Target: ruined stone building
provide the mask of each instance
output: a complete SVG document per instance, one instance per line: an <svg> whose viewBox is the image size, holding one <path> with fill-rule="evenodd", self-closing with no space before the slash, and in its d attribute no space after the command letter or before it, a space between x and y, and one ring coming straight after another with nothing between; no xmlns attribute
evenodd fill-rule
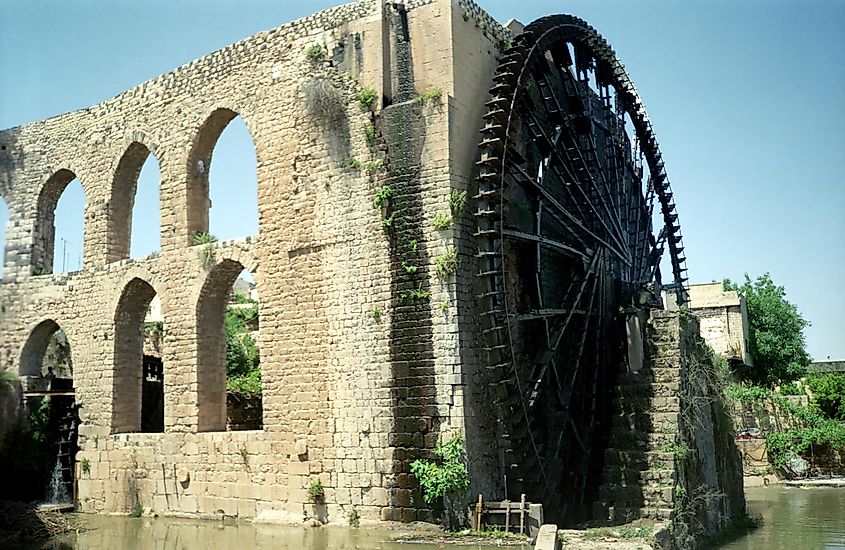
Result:
<svg viewBox="0 0 845 550"><path fill-rule="evenodd" d="M364 519L410 520L431 518L408 467L414 459L429 456L438 438L463 435L472 482L470 493L492 500L525 496L566 521L646 516L669 518L678 502L674 484L690 482L690 496L700 487L725 488L702 523L712 530L743 509L730 466L734 457L714 425L718 404L684 397L710 386L686 381L705 374L695 320L661 310L660 289L683 295L686 280L680 227L662 157L642 103L611 47L586 22L568 15L504 28L470 0L414 0L398 3L363 0L312 15L235 43L91 107L0 132L0 192L10 211L0 296L0 368L17 372L25 392L42 373L44 348L60 327L72 351L74 397L81 419L73 471L77 506L87 512L126 512L138 504L166 514L302 520L303 514L341 522L354 506ZM208 172L218 136L235 116L243 118L256 147L259 233L243 240L195 243L208 229ZM224 315L232 283L245 267L254 275L259 302L263 420L259 430L227 431ZM161 253L129 260L130 222L138 172L149 154L160 164ZM51 275L55 206L67 183L78 177L85 192L83 269ZM161 300L162 421L146 422L143 321L154 298ZM645 350L642 368L628 371L626 337ZM681 430L684 403L707 408L699 423ZM325 507L315 513L308 490L317 479L325 489ZM633 335L624 333L630 316L646 321ZM672 453L681 443L696 452Z"/></svg>
<svg viewBox="0 0 845 550"><path fill-rule="evenodd" d="M749 345L750 335L745 297L735 291L724 290L722 283L713 281L713 283L693 284L689 286L689 309L700 319L701 335L713 351L736 365L753 366Z"/></svg>

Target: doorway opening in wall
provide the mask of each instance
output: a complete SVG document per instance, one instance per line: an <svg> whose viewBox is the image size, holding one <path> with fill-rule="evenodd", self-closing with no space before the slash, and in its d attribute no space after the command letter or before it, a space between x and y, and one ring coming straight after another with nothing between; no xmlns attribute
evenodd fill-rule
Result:
<svg viewBox="0 0 845 550"><path fill-rule="evenodd" d="M245 121L232 110L222 108L214 111L202 125L193 144L188 165L188 220L192 238L207 233L222 241L258 235L259 230L258 215L257 159L255 146Z"/></svg>
<svg viewBox="0 0 845 550"><path fill-rule="evenodd" d="M86 200L85 192L80 181L73 172L63 169L52 175L44 185L39 196L37 208L34 245L32 252L32 271L36 275L71 272L81 270L83 266L84 254L84 220Z"/></svg>
<svg viewBox="0 0 845 550"><path fill-rule="evenodd" d="M243 430L261 429L263 425L263 408L259 345L259 298L252 274L237 260L223 260L211 270L201 292L197 314L198 374L200 420L198 428L202 431Z"/></svg>
<svg viewBox="0 0 845 550"><path fill-rule="evenodd" d="M108 246L108 262L130 258L145 257L160 250L160 170L159 161L146 145L134 141L127 147L120 160L114 176L109 203Z"/></svg>
<svg viewBox="0 0 845 550"><path fill-rule="evenodd" d="M141 278L134 278L124 287L115 315L112 431L116 433L125 432L164 432L164 375L163 350L165 343L165 325L159 300L152 286Z"/></svg>
<svg viewBox="0 0 845 550"><path fill-rule="evenodd" d="M2 281L4 277L4 272L6 252L6 229L9 219L9 212L5 200L0 196L0 248L0 273L0 281Z"/></svg>
<svg viewBox="0 0 845 550"><path fill-rule="evenodd" d="M71 348L66 335L55 321L49 319L41 322L33 328L21 352L18 368L21 383L23 410L16 427L12 428L10 448L15 450L6 457L0 451L0 464L5 475L0 498L13 498L17 500L37 501L60 505L69 505L73 502L74 488L75 457L77 451L78 407L75 403L73 376L73 362Z"/></svg>

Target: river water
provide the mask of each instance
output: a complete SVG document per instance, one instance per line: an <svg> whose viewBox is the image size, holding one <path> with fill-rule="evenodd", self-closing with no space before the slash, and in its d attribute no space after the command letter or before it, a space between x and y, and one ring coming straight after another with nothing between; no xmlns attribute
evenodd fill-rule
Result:
<svg viewBox="0 0 845 550"><path fill-rule="evenodd" d="M845 550L845 488L827 488L823 487L809 488L775 486L771 487L747 488L746 493L749 513L763 515L763 525L745 537L719 548L734 550Z"/></svg>
<svg viewBox="0 0 845 550"><path fill-rule="evenodd" d="M395 541L402 536L403 531L371 528L367 526L356 529L337 527L306 528L302 527L194 520L173 518L136 518L84 515L87 530L57 540L47 547L57 550L94 550L109 549L132 550L235 550L260 548L308 550L422 550L471 548L478 549L497 548L495 541L484 545L477 544L457 545L439 543L425 544L403 544ZM765 488L750 488L746 491L749 513L763 515L763 526L751 533L720 548L732 550L845 550L845 488L803 488L774 486Z"/></svg>
<svg viewBox="0 0 845 550"><path fill-rule="evenodd" d="M211 521L171 518L130 518L122 516L106 516L82 515L87 530L53 540L46 548L50 550L219 550L284 549L307 550L387 550L482 549L502 548L494 543L458 545L439 543L421 543L405 544L396 542L406 531L379 529L364 526L354 529L342 527L306 527ZM528 545L509 548L528 550Z"/></svg>

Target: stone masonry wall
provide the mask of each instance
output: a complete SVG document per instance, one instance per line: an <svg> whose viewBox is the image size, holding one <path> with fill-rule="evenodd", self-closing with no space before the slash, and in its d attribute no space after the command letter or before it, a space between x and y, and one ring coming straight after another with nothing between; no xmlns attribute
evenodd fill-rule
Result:
<svg viewBox="0 0 845 550"><path fill-rule="evenodd" d="M364 519L416 519L422 499L414 495L407 465L447 430L465 434L469 448L490 449L494 434L469 425L490 405L486 394L465 390L481 364L472 356L471 315L458 305L471 294L471 241L460 218L450 230L438 231L432 223L437 212L448 211L451 188L467 189L474 175L473 145L497 53L494 41L501 31L465 23L457 1L414 2L403 9L365 0L323 12L243 40L92 107L0 132L0 194L11 210L0 294L0 369L27 370L37 327L58 325L66 334L74 357L74 382L81 418L78 462L90 465L77 471L79 507L84 511L125 513L138 504L162 514L301 520L305 515L342 523L353 505ZM260 301L263 430L225 432L225 371L219 356L220 315L216 305L241 267L254 275ZM216 139L234 116L243 118L254 142L257 160L259 233L247 239L193 246L193 235L208 229L208 172ZM163 305L164 433L139 433L139 324L154 294ZM128 225L137 173L147 154L153 154L160 164L161 253L128 260ZM80 177L85 194L83 269L69 274L49 274L54 206L72 177ZM385 227L373 197L384 185L396 187L396 225ZM477 82L461 81L455 63L456 43L472 45ZM440 280L433 267L437 257L457 249L460 274ZM494 468L473 468L473 484L490 488L501 477ZM326 489L324 508L309 505L308 488L318 478ZM371 111L358 105L357 93L371 86L379 97ZM368 143L362 130L374 122L380 133L377 144ZM442 97L421 103L416 96L436 87ZM315 44L324 46L322 59L311 59L305 52ZM415 277L408 277L402 261L418 262ZM417 257L407 257L410 240L417 240ZM430 293L408 301L410 289Z"/></svg>
<svg viewBox="0 0 845 550"><path fill-rule="evenodd" d="M670 311L652 311L645 329L646 357L643 367L638 373L622 373L619 378L611 438L614 446L607 451L603 485L600 490L602 501L596 515L616 524L643 517L671 522L670 534L676 548L694 548L733 520L745 515L741 460L735 443L733 426L722 399L721 382L714 366L712 352L699 335L698 319L686 312Z"/></svg>

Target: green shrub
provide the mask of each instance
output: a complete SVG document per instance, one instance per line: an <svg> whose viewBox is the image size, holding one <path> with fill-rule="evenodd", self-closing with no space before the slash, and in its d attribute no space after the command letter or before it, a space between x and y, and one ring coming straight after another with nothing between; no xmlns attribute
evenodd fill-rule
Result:
<svg viewBox="0 0 845 550"><path fill-rule="evenodd" d="M812 402L827 418L845 421L845 373L819 373L810 375L807 379L807 384L812 394Z"/></svg>
<svg viewBox="0 0 845 550"><path fill-rule="evenodd" d="M363 134L368 145L372 146L377 142L378 136L377 131L374 125L370 124L363 127Z"/></svg>
<svg viewBox="0 0 845 550"><path fill-rule="evenodd" d="M362 109L368 110L372 108L376 100L377 96L376 90L370 87L365 87L358 92L357 97L359 104Z"/></svg>
<svg viewBox="0 0 845 550"><path fill-rule="evenodd" d="M360 525L360 516L355 506L353 505L347 517L348 521L348 525L353 528L358 528Z"/></svg>
<svg viewBox="0 0 845 550"><path fill-rule="evenodd" d="M449 493L461 493L469 487L469 477L466 465L465 449L460 435L457 435L445 443L442 439L436 444L434 451L435 461L420 459L415 460L411 465L411 473L419 480L425 502L431 503Z"/></svg>
<svg viewBox="0 0 845 550"><path fill-rule="evenodd" d="M318 61L322 59L324 55L324 51L323 47L319 44L314 44L306 49L306 55L310 60L314 61Z"/></svg>
<svg viewBox="0 0 845 550"><path fill-rule="evenodd" d="M467 193L468 192L455 189L452 189L450 193L449 203L452 216L455 218L459 217L466 205Z"/></svg>
<svg viewBox="0 0 845 550"><path fill-rule="evenodd" d="M445 280L455 273L457 269L457 254L455 250L452 250L440 255L435 258L435 270L439 278Z"/></svg>
<svg viewBox="0 0 845 550"><path fill-rule="evenodd" d="M452 224L452 219L449 213L443 212L436 212L433 222L434 226L437 230L445 230L450 228Z"/></svg>
<svg viewBox="0 0 845 550"><path fill-rule="evenodd" d="M435 87L427 90L421 94L417 95L414 99L415 102L423 104L432 101L439 101L441 98L443 93L443 89L439 87Z"/></svg>
<svg viewBox="0 0 845 550"><path fill-rule="evenodd" d="M135 518L140 518L143 514L143 508L140 504L136 504L132 509L129 514L130 517Z"/></svg>
<svg viewBox="0 0 845 550"><path fill-rule="evenodd" d="M319 478L312 481L308 492L309 498L311 502L316 503L323 502L325 495L325 491L320 479Z"/></svg>

